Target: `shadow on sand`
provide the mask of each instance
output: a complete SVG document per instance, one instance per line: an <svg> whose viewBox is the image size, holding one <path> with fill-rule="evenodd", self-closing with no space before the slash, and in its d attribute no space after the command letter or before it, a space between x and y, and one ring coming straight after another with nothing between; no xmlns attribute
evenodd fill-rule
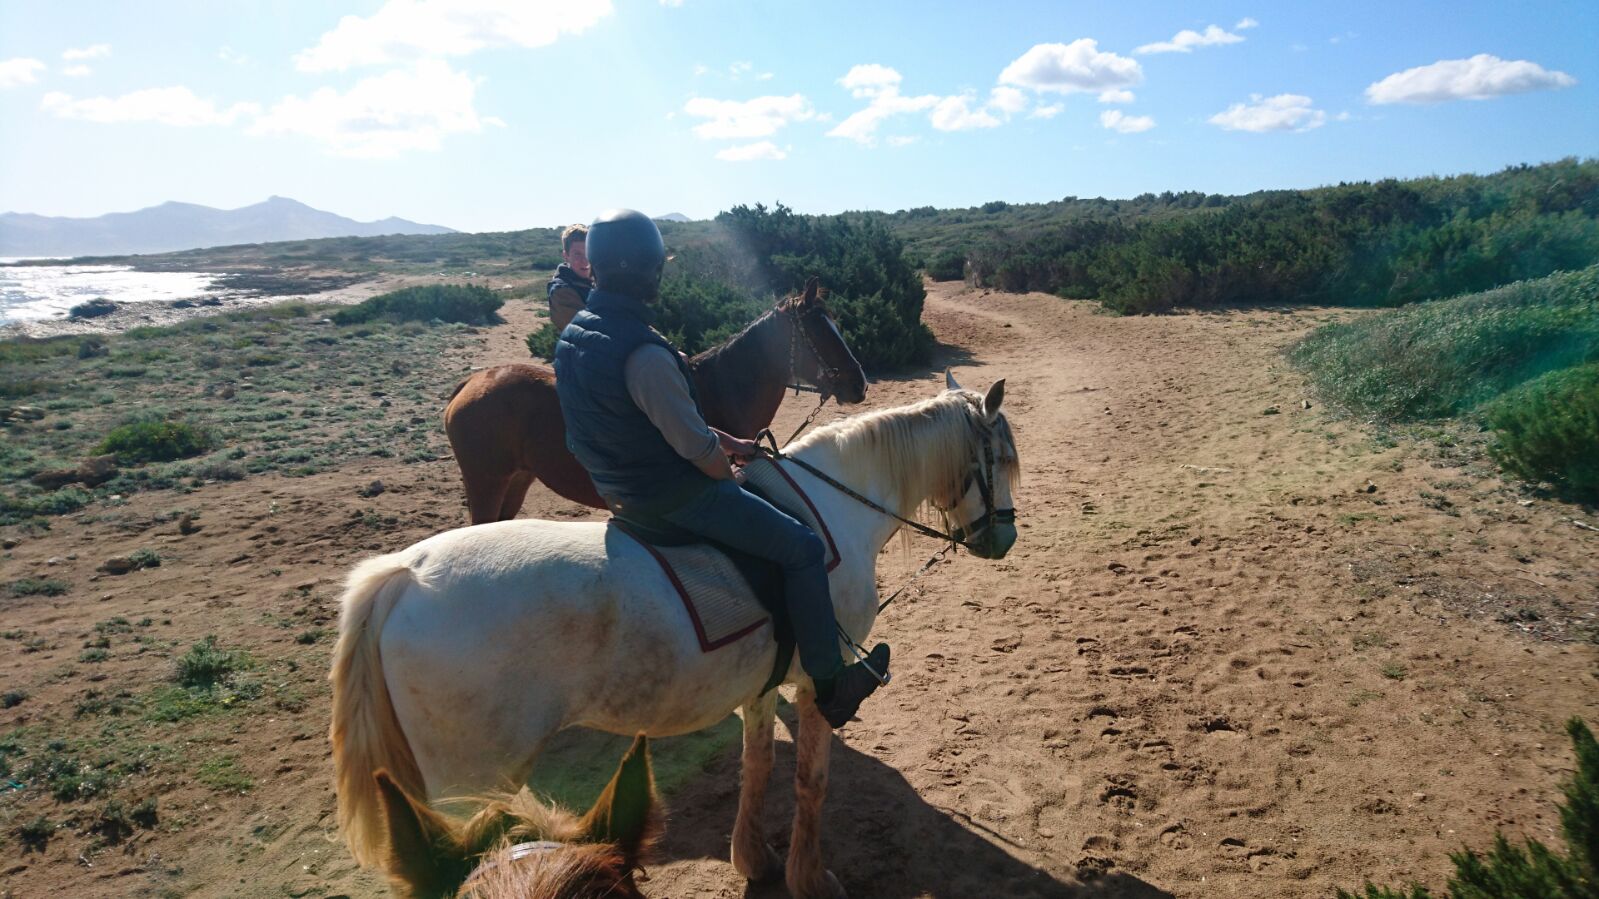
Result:
<svg viewBox="0 0 1599 899"><path fill-rule="evenodd" d="M1170 899L1172 894L1119 871L1080 881L1074 872L1083 853L1025 846L966 817L926 803L898 770L837 740L832 746L829 793L824 815L824 860L851 895L893 899L993 896L1074 899ZM739 779L739 722L732 716L714 728L689 737L653 740L652 753L669 814L662 859L708 859L724 865L729 887L743 883L727 861ZM593 800L629 742L626 738L586 731L563 733L538 764L543 774L533 778L536 790L551 777L560 776L571 807L581 809ZM764 818L769 836L779 853L786 853L793 808L793 745L780 740ZM782 882L746 885L746 899L779 899L788 895ZM580 785L570 776L589 767L601 773L586 775ZM781 704L779 714L791 725L793 717L787 704Z"/></svg>

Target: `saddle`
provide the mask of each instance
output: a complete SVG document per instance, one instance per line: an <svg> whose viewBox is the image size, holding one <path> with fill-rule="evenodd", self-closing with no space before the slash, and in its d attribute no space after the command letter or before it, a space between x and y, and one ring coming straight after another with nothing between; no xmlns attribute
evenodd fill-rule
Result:
<svg viewBox="0 0 1599 899"><path fill-rule="evenodd" d="M763 694L781 684L791 664L796 644L785 601L783 572L778 565L692 533L659 518L611 518L609 525L640 543L658 563L680 597L693 624L702 652L710 652L736 641L772 621L778 650L773 670L762 690ZM837 547L815 507L793 479L775 462L760 456L744 468L744 488L803 522L822 538L827 550L827 568L829 572L840 563Z"/></svg>

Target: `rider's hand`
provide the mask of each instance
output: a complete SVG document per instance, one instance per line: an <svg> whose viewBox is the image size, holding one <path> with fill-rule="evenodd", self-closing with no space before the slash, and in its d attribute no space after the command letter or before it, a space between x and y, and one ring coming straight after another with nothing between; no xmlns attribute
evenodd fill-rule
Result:
<svg viewBox="0 0 1599 899"><path fill-rule="evenodd" d="M724 434L720 439L721 448L724 453L740 463L746 462L758 454L758 446L754 441L738 438Z"/></svg>

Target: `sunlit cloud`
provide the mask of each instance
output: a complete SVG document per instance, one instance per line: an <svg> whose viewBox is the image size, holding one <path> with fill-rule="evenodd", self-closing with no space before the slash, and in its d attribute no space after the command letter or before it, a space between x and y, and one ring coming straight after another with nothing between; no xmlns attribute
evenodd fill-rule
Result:
<svg viewBox="0 0 1599 899"><path fill-rule="evenodd" d="M877 129L883 121L893 116L928 110L938 105L944 99L935 95L909 97L899 94L901 75L894 69L877 64L854 65L838 82L857 98L871 100L866 107L854 113L827 132L827 136L845 138L867 146L875 145Z"/></svg>
<svg viewBox="0 0 1599 899"><path fill-rule="evenodd" d="M1069 44L1049 43L1035 45L1007 66L999 76L1000 83L1028 88L1041 92L1069 93L1076 92L1100 93L1109 90L1134 86L1142 80L1142 71L1137 61L1117 54L1098 50L1096 40L1083 38Z"/></svg>
<svg viewBox="0 0 1599 899"><path fill-rule="evenodd" d="M1100 114L1099 121L1104 128L1126 134L1142 132L1154 128L1156 124L1154 118L1147 116L1129 116L1118 110L1106 110Z"/></svg>
<svg viewBox="0 0 1599 899"><path fill-rule="evenodd" d="M352 67L411 60L421 57L463 56L493 46L539 47L549 45L564 35L581 33L612 12L611 0L390 0L369 16L345 16L313 46L294 56L296 68L307 72L343 71Z"/></svg>
<svg viewBox="0 0 1599 899"><path fill-rule="evenodd" d="M996 127L1002 124L1002 119L984 107L971 108L971 104L975 98L969 94L945 97L933 107L930 117L930 122L934 128L943 131L957 131Z"/></svg>
<svg viewBox="0 0 1599 899"><path fill-rule="evenodd" d="M1185 29L1178 32L1171 40L1143 45L1135 49L1135 53L1142 55L1173 52L1189 53L1196 47L1223 45L1241 42L1245 40L1243 36L1229 32L1213 24L1201 32Z"/></svg>
<svg viewBox="0 0 1599 899"><path fill-rule="evenodd" d="M920 136L906 135L895 135L887 138L887 142L890 146L897 147L907 146L920 140Z"/></svg>
<svg viewBox="0 0 1599 899"><path fill-rule="evenodd" d="M1049 119L1054 117L1064 110L1064 103L1053 103L1036 106L1029 114L1029 118Z"/></svg>
<svg viewBox="0 0 1599 899"><path fill-rule="evenodd" d="M35 82L39 74L45 71L47 67L42 61L30 58L14 58L0 61L0 89L10 88Z"/></svg>
<svg viewBox="0 0 1599 899"><path fill-rule="evenodd" d="M1102 92L1098 97L1098 102L1105 104L1123 104L1135 102L1136 96L1132 91L1121 89L1114 89Z"/></svg>
<svg viewBox="0 0 1599 899"><path fill-rule="evenodd" d="M91 66L79 64L65 67L61 70L63 75L70 77L85 77L93 73Z"/></svg>
<svg viewBox="0 0 1599 899"><path fill-rule="evenodd" d="M224 109L211 100L199 97L185 86L137 90L117 97L93 97L77 99L63 92L47 92L41 100L40 108L59 118L104 124L153 123L182 127L231 125L244 116L260 113L260 105L252 103L237 103Z"/></svg>
<svg viewBox="0 0 1599 899"><path fill-rule="evenodd" d="M1234 25L1234 30L1244 30L1260 26L1259 22L1251 17L1245 17Z"/></svg>
<svg viewBox="0 0 1599 899"><path fill-rule="evenodd" d="M1577 79L1563 72L1547 70L1528 60L1507 61L1488 54L1479 54L1468 59L1445 60L1395 73L1367 87L1365 93L1369 102L1375 104L1429 104L1465 99L1478 100L1533 91L1559 89L1576 85Z"/></svg>
<svg viewBox="0 0 1599 899"><path fill-rule="evenodd" d="M244 65L250 62L250 57L235 50L230 46L224 46L219 49L217 56L221 61L236 65Z"/></svg>
<svg viewBox="0 0 1599 899"><path fill-rule="evenodd" d="M100 43L81 48L69 48L61 53L61 58L66 61L79 61L107 57L111 55L111 48L109 44Z"/></svg>
<svg viewBox="0 0 1599 899"><path fill-rule="evenodd" d="M1225 129L1254 132L1287 131L1306 131L1322 126L1327 120L1326 112L1313 108L1311 98L1302 95L1282 94L1267 98L1255 94L1249 103L1238 103L1211 117L1208 121Z"/></svg>
<svg viewBox="0 0 1599 899"><path fill-rule="evenodd" d="M799 93L788 96L765 96L743 101L692 98L683 106L683 112L692 117L708 120L692 127L693 133L698 137L709 140L728 139L745 139L770 136L791 122L804 121L817 117L809 100Z"/></svg>
<svg viewBox="0 0 1599 899"><path fill-rule="evenodd" d="M410 151L437 151L447 135L479 132L487 125L504 125L499 119L479 117L475 108L476 81L467 74L453 70L440 60L424 60L409 68L398 69L359 81L345 92L323 87L306 97L289 96L275 104L249 128L252 135L285 135L307 137L321 144L332 155L361 158L391 158Z"/></svg>
<svg viewBox="0 0 1599 899"><path fill-rule="evenodd" d="M751 144L726 148L717 152L714 157L724 161L741 162L786 159L787 153L769 141L761 141Z"/></svg>

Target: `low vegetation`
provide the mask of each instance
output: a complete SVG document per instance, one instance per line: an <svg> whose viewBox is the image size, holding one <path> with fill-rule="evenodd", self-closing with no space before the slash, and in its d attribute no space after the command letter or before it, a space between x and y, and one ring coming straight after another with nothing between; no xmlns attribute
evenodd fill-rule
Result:
<svg viewBox="0 0 1599 899"><path fill-rule="evenodd" d="M267 471L297 477L328 470L348 460L376 456L426 462L444 453L444 437L437 426L437 412L467 363L463 353L471 338L463 325L378 321L340 327L328 318L335 309L294 302L94 338L0 341L0 384L29 385L26 400L0 402L0 412L28 407L0 423L0 524L42 528L54 517L79 512L97 500L151 490L192 491L212 481L234 481ZM71 482L86 459L114 453L118 466L86 481Z"/></svg>
<svg viewBox="0 0 1599 899"><path fill-rule="evenodd" d="M459 323L475 325L489 325L499 322L497 311L504 301L501 295L485 287L470 285L437 284L405 288L373 297L357 305L340 310L333 315L333 320L340 325L359 324L379 320L398 322L406 321Z"/></svg>
<svg viewBox="0 0 1599 899"><path fill-rule="evenodd" d="M1599 494L1594 447L1599 445L1599 305L1599 265L1465 296L1420 304L1318 329L1290 351L1291 360L1306 370L1325 398L1351 412L1383 422L1407 422L1458 417L1479 421L1495 431L1494 454L1510 473L1534 481L1548 481L1575 498L1595 499Z"/></svg>
<svg viewBox="0 0 1599 899"><path fill-rule="evenodd" d="M1566 725L1577 755L1577 770L1564 789L1565 802L1558 807L1566 849L1564 855L1530 838L1523 848L1511 844L1502 834L1496 835L1494 847L1484 856L1468 848L1450 856L1455 868L1446 892L1435 894L1419 884L1400 889L1367 884L1360 893L1338 892L1339 899L1435 899L1588 899L1599 894L1599 747L1586 724L1575 718Z"/></svg>

